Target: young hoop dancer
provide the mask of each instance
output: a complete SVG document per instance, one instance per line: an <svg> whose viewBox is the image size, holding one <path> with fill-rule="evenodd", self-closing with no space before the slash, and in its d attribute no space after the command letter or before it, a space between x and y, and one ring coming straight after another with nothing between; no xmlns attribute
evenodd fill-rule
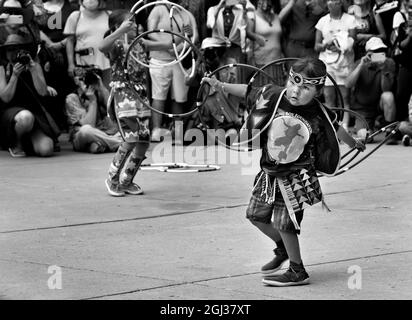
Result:
<svg viewBox="0 0 412 320"><path fill-rule="evenodd" d="M252 110L243 128L250 130L255 129L259 133L252 135L248 142L255 143L259 136L262 153L260 163L262 171L256 176L251 198L247 211L247 218L262 232L276 243L275 258L261 268L264 277L262 283L273 286L283 286L309 284L309 277L302 262L298 237L304 208L324 200L317 176L317 171L327 175L333 175L339 167L340 155L338 138L351 147L355 147L363 151L365 147L361 142L354 139L337 123L337 115L321 104L317 98L321 95L326 78L326 67L323 62L315 58L306 58L297 61L291 68L286 88L282 88L272 85L252 89L247 98L248 105ZM232 95L246 96L247 86L242 84L226 84L212 78L204 78L212 87L219 87ZM284 274L272 275L289 259L289 268Z"/></svg>
<svg viewBox="0 0 412 320"><path fill-rule="evenodd" d="M145 158L145 154L149 146L150 136L149 123L151 112L141 101L148 102L146 94L146 80L148 76L147 72L143 67L136 63L132 72L126 72L124 65L125 56L128 48L128 39L133 40L137 35L137 25L129 19L131 14L126 10L114 10L109 17L109 29L99 48L103 52L109 54L112 70L112 82L111 82L113 101L108 107L108 115L117 122L123 140L114 157L109 169L109 176L105 182L109 194L116 197L120 197L126 194L139 195L144 192L133 180L141 164ZM135 49L135 54L144 59L146 58L144 50L146 43L142 42L142 50Z"/></svg>

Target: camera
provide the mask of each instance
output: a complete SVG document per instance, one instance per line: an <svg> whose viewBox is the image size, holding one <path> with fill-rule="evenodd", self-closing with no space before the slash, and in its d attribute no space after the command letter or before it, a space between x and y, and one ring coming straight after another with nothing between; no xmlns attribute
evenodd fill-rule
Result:
<svg viewBox="0 0 412 320"><path fill-rule="evenodd" d="M30 63L31 59L31 57L28 51L22 50L21 50L17 53L16 58L16 63L19 63L23 65L28 65Z"/></svg>
<svg viewBox="0 0 412 320"><path fill-rule="evenodd" d="M86 86L94 85L98 83L99 77L101 78L102 76L102 70L99 69L93 66L80 66L75 68L74 72L75 76L79 78L79 80L83 81Z"/></svg>

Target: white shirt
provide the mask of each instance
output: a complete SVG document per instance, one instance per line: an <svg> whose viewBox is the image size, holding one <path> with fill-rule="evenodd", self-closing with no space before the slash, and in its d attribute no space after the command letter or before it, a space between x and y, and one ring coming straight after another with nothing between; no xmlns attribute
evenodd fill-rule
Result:
<svg viewBox="0 0 412 320"><path fill-rule="evenodd" d="M64 30L64 35L75 35L75 51L89 48L93 48L93 54L89 55L81 55L75 54L76 64L81 65L95 65L103 70L110 68L110 64L109 60L98 48L103 38L105 33L109 28L108 21L109 13L102 11L95 17L90 17L84 14L81 9L79 18L79 11L75 11L71 13L67 20Z"/></svg>

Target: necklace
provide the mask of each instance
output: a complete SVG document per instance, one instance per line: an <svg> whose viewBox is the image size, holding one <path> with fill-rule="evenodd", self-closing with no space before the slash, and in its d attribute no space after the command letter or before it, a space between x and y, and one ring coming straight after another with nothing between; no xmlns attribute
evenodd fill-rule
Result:
<svg viewBox="0 0 412 320"><path fill-rule="evenodd" d="M273 18L270 12L268 13L264 11L260 11L260 15L264 21L265 20L268 23L271 28L273 25Z"/></svg>

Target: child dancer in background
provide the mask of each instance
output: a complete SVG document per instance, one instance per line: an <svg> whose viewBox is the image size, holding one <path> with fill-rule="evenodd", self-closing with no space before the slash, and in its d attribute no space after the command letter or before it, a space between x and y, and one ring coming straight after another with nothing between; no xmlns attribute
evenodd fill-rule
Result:
<svg viewBox="0 0 412 320"><path fill-rule="evenodd" d="M109 169L109 176L105 182L109 194L116 197L120 197L126 194L137 195L143 194L143 190L133 180L141 164L146 157L146 152L149 146L150 137L149 122L152 113L141 101L148 102L146 95L147 70L143 67L136 63L132 71L126 72L124 66L124 61L128 46L128 39L133 40L137 35L137 25L130 19L130 13L126 10L115 10L109 15L109 29L99 48L103 52L109 55L113 77L111 82L113 101L108 107L108 115L117 122L123 140L114 157ZM145 53L137 49L135 54L145 60ZM143 39L142 48L147 44Z"/></svg>

